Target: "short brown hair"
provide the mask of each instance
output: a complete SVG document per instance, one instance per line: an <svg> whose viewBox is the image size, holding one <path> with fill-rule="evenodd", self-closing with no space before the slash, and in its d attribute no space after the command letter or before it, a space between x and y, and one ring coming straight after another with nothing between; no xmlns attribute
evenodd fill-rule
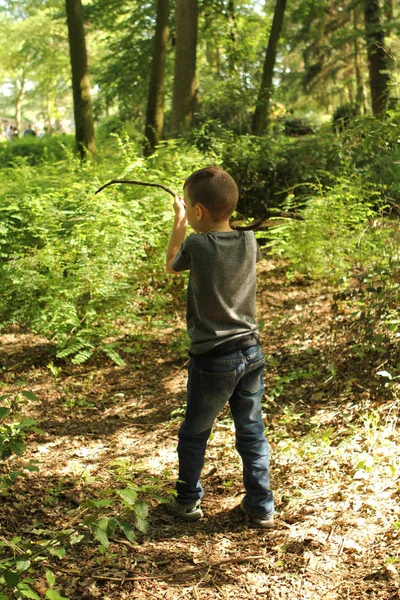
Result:
<svg viewBox="0 0 400 600"><path fill-rule="evenodd" d="M216 221L221 221L230 217L235 210L238 200L239 194L237 185L233 178L226 172L218 167L213 166L200 169L191 174L184 183L184 187L188 189L190 200L193 206L200 203L210 212L212 218Z"/></svg>

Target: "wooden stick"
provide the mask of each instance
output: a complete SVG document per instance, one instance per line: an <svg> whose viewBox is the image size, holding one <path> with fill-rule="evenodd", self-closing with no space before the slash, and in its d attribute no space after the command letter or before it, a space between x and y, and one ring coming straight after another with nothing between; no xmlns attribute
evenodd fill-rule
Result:
<svg viewBox="0 0 400 600"><path fill-rule="evenodd" d="M267 210L263 216L247 226L232 226L233 229L242 231L251 230L256 230L260 228L265 222L271 219L278 218L288 218L298 220L304 220L303 216L297 213L280 211L275 212L271 210Z"/></svg>
<svg viewBox="0 0 400 600"><path fill-rule="evenodd" d="M254 556L250 556L226 559L215 563L205 563L196 567L193 567L177 570L170 573L165 573L160 575L150 576L145 576L127 577L121 578L109 576L103 576L87 573L80 573L80 574L64 570L52 564L51 567L61 572L70 574L72 577L91 578L98 580L104 580L121 582L130 581L137 581L152 580L166 578L170 578L178 575L195 573L204 569L218 568L221 566L229 564L238 564L248 562L252 560L265 560L266 556L264 555L256 555Z"/></svg>
<svg viewBox="0 0 400 600"><path fill-rule="evenodd" d="M95 194L97 194L104 189L113 184L126 184L139 185L153 187L157 187L162 189L174 197L178 194L174 191L167 187L162 184L145 182L142 182L134 180L112 180L105 184L96 190Z"/></svg>
<svg viewBox="0 0 400 600"><path fill-rule="evenodd" d="M263 216L247 226L232 226L232 229L239 231L243 231L258 230L267 220L275 218L287 218L299 220L305 220L300 214L292 212L284 212L267 210ZM125 184L138 185L161 188L162 189L174 197L178 194L169 188L162 184L137 181L138 180L117 180L115 179L105 184L96 190L95 194L97 194L104 189L113 184Z"/></svg>

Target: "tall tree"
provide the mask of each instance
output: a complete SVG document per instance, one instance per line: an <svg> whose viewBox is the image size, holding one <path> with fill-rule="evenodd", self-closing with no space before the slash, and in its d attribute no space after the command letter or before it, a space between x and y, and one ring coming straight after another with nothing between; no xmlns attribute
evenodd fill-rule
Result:
<svg viewBox="0 0 400 600"><path fill-rule="evenodd" d="M252 133L255 135L263 135L268 121L268 113L271 94L272 89L273 75L276 59L278 44L281 34L284 15L286 7L286 0L276 0L273 20L266 52L261 83L255 110L252 122Z"/></svg>
<svg viewBox="0 0 400 600"><path fill-rule="evenodd" d="M86 149L92 156L96 156L96 148L94 138L94 132L92 108L88 70L88 66L84 27L83 13L81 0L66 0L66 8L71 65L75 124L75 136L77 148L83 159Z"/></svg>
<svg viewBox="0 0 400 600"><path fill-rule="evenodd" d="M148 98L146 116L145 136L146 140L144 148L144 155L148 156L153 153L157 143L161 140L164 117L164 98L165 76L165 67L167 51L167 45L169 33L169 0L157 0L156 11L156 25L154 41Z"/></svg>
<svg viewBox="0 0 400 600"><path fill-rule="evenodd" d="M176 7L176 47L173 90L171 131L173 135L177 134L188 129L193 119L197 96L196 58L198 23L198 0L177 0Z"/></svg>
<svg viewBox="0 0 400 600"><path fill-rule="evenodd" d="M385 114L388 99L389 89L389 76L387 70L388 66L387 61L387 55L384 43L384 35L380 19L380 15L379 0L364 0L365 29L367 48L372 109L373 113L376 117L381 117Z"/></svg>
<svg viewBox="0 0 400 600"><path fill-rule="evenodd" d="M91 60L90 69L100 90L96 98L96 111L103 110L107 112L110 107L120 120L134 124L135 128L144 130L146 109L149 91L150 68L154 44L154 35L156 19L155 0L92 0L85 4L85 15L90 22L91 30L96 32L96 36L91 43Z"/></svg>
<svg viewBox="0 0 400 600"><path fill-rule="evenodd" d="M356 96L355 105L356 103L357 108L365 114L366 112L366 106L364 90L364 80L360 50L360 43L358 35L354 35L353 43L354 57L354 70L355 74ZM361 8L359 4L356 4L353 9L353 18L354 32L357 32L361 15L359 14Z"/></svg>

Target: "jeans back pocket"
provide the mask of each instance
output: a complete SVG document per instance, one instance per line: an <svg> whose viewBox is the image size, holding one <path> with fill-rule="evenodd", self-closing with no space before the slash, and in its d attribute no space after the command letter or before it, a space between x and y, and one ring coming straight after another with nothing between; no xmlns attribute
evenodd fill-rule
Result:
<svg viewBox="0 0 400 600"><path fill-rule="evenodd" d="M265 359L263 358L256 361L251 365L250 369L242 378L239 385L245 390L253 394L263 391L264 387L264 383L263 379L262 374L265 364Z"/></svg>
<svg viewBox="0 0 400 600"><path fill-rule="evenodd" d="M224 406L233 394L236 383L236 370L222 373L208 372L200 370L200 378L202 394L204 402Z"/></svg>

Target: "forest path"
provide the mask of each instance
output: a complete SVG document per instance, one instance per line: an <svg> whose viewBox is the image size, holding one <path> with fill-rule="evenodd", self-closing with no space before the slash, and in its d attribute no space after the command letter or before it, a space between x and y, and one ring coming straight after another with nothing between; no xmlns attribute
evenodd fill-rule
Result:
<svg viewBox="0 0 400 600"><path fill-rule="evenodd" d="M274 531L254 529L245 520L238 507L243 494L240 461L234 448L234 433L228 413L221 415L214 428L207 452L203 483L206 493L203 503L205 518L193 525L168 514L163 505L145 495L150 508L148 532L132 544L118 533L103 556L90 536L73 546L66 546L66 556L42 563L56 574L56 589L72 600L109 599L244 599L263 598L273 600L400 599L399 584L399 479L400 451L397 420L398 401L392 388L385 387L375 372L399 357L357 347L346 309L333 301L333 291L316 284L289 284L271 262L261 264L259 279L259 319L267 362L265 419L271 450L271 476L278 514ZM0 507L3 536L18 535L32 537L32 527L50 531L70 527L84 534L83 517L91 512L84 503L131 480L137 485L153 485L165 497L175 481L177 433L185 400L186 358L181 332L184 328L181 314L167 331L151 330L130 342L132 349L140 343L140 352L127 357L127 367L117 367L106 361L74 367L49 368L49 346L45 341L14 329L1 337L3 366L2 387L5 393L15 390L17 381L24 380L41 402L28 404L29 414L39 417L45 434L30 437L26 457L38 460L39 471L19 480ZM42 598L47 587L43 567L37 567L32 586ZM116 504L111 511L118 517Z"/></svg>

